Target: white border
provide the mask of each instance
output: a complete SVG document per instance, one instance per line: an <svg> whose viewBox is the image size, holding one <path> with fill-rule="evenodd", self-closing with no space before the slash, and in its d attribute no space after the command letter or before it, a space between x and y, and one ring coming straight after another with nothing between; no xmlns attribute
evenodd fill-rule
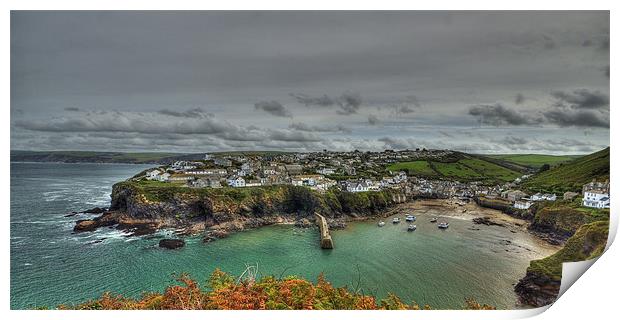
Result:
<svg viewBox="0 0 620 320"><path fill-rule="evenodd" d="M85 318L104 319L112 317L119 320L140 318L161 319L177 316L192 319L216 318L235 319L269 319L289 317L314 320L318 317L336 317L374 320L378 317L388 317L392 319L418 318L433 319L504 319L530 317L541 313L548 308L513 311L328 311L162 311L129 312L125 311L9 311L10 275L9 243L10 177L9 171L10 103L10 10L240 10L300 10L304 9L343 10L532 10L611 10L611 35L616 34L617 24L613 20L619 2L593 0L585 2L565 1L538 1L526 0L507 2L471 0L467 1L433 1L429 2L399 1L363 2L350 0L337 2L321 0L303 3L287 1L243 1L227 2L142 0L108 1L93 0L85 1L58 0L54 1L45 0L31 1L2 1L3 50L4 74L2 81L2 89L5 105L0 110L4 121L2 145L4 154L0 161L2 166L1 176L3 183L0 201L4 206L3 230L5 235L1 252L3 257L1 265L3 290L1 294L4 319L81 319ZM611 247L587 273L546 312L539 316L543 319L570 318L606 318L616 310L619 279L618 275L620 256L616 245ZM618 223L612 209L613 220L610 229L610 240L614 238ZM619 176L617 166L611 166L612 181ZM619 158L616 148L611 148L611 162ZM617 112L611 109L611 123L617 123ZM612 76L610 92L618 92ZM611 126L610 141L614 140L617 131ZM611 52L616 52L616 40L611 40ZM612 208L618 207L617 198L612 198ZM611 63L611 73L615 75L617 71ZM615 184L612 184L612 193L615 194Z"/></svg>

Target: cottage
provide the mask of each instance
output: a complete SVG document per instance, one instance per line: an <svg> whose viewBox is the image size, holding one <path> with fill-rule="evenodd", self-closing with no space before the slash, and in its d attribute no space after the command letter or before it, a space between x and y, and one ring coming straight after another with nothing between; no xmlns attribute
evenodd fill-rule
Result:
<svg viewBox="0 0 620 320"><path fill-rule="evenodd" d="M245 179L244 179L241 177L236 176L232 176L227 179L227 184L232 187L245 187L246 185Z"/></svg>
<svg viewBox="0 0 620 320"><path fill-rule="evenodd" d="M316 172L323 175L331 175L335 174L336 170L333 168L322 168L316 171Z"/></svg>
<svg viewBox="0 0 620 320"><path fill-rule="evenodd" d="M530 201L526 201L518 200L519 201L515 201L514 206L515 208L520 209L526 210L530 208L533 204L534 203Z"/></svg>
<svg viewBox="0 0 620 320"><path fill-rule="evenodd" d="M519 190L508 190L503 192L502 192L501 196L506 199L513 202L525 197L527 197L527 194Z"/></svg>
<svg viewBox="0 0 620 320"><path fill-rule="evenodd" d="M155 178L156 180L161 182L165 182L169 181L169 179L171 175L170 173L165 172L159 175Z"/></svg>
<svg viewBox="0 0 620 320"><path fill-rule="evenodd" d="M253 187L262 186L262 184L260 180L247 180L245 183L245 187Z"/></svg>
<svg viewBox="0 0 620 320"><path fill-rule="evenodd" d="M157 169L153 169L155 170L148 171L146 174L146 179L149 180L156 180L157 178L161 173L161 171Z"/></svg>
<svg viewBox="0 0 620 320"><path fill-rule="evenodd" d="M188 186L196 188L204 188L208 187L213 188L220 188L222 187L219 180L215 179L209 179L199 178L199 179L188 181Z"/></svg>
<svg viewBox="0 0 620 320"><path fill-rule="evenodd" d="M301 165L293 164L291 165L285 165L285 168L289 175L298 175L302 173L303 172L303 168Z"/></svg>
<svg viewBox="0 0 620 320"><path fill-rule="evenodd" d="M220 166L224 167L228 167L232 166L232 161L228 159L222 158L215 158L214 160L214 164Z"/></svg>

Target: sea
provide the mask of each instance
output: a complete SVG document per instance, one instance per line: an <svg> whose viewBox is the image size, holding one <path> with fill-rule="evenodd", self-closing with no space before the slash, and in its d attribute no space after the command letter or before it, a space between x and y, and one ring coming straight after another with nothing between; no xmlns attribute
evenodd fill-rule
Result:
<svg viewBox="0 0 620 320"><path fill-rule="evenodd" d="M239 277L249 265L257 266L259 274L280 277L295 275L315 282L321 272L333 284L382 298L394 292L406 303L428 304L435 309L460 309L468 297L504 310L517 308L517 299L512 286L523 276L531 259L551 254L534 236L522 231L514 233L501 226L474 226L471 220L448 216L441 219L450 222L448 230L441 230L429 221L431 217L419 213L416 232L407 232L407 223L393 224L388 217L384 227L377 227L378 220L349 223L347 229L331 231L335 246L332 251L319 248L319 234L316 228L303 229L288 225L275 225L236 233L227 238L204 244L200 236L186 237L186 247L176 250L161 249L157 245L160 238L173 236L172 231L164 230L156 234L140 237L129 237L121 231L105 228L92 232L73 234L72 229L76 220L94 217L87 214L65 217L69 213L109 205L112 185L146 169L149 165L124 164L56 163L11 163L10 200L10 305L12 309L53 308L61 304L74 304L95 298L106 292L137 298L144 292L159 291L174 283L176 276L186 272L204 286L210 274L217 268Z"/></svg>

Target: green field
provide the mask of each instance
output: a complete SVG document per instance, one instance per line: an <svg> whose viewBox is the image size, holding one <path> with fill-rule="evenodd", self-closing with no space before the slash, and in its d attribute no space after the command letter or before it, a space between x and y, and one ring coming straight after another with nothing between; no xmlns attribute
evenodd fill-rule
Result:
<svg viewBox="0 0 620 320"><path fill-rule="evenodd" d="M475 171L485 176L492 177L504 181L511 181L523 175L521 173L501 166L490 162L479 159L471 158L469 159L463 159L459 161L461 163L465 165Z"/></svg>
<svg viewBox="0 0 620 320"><path fill-rule="evenodd" d="M438 174L431 167L428 161L422 160L417 160L419 161L403 162L397 163L387 166L387 169L393 172L398 171L406 171L408 175L423 176L435 176Z"/></svg>
<svg viewBox="0 0 620 320"><path fill-rule="evenodd" d="M526 166L534 168L539 168L545 164L549 164L550 166L554 166L558 164L567 162L579 157L581 156L576 155L565 155L557 156L553 155L531 154L507 154L503 155L485 155L490 158L498 159L510 162L520 165Z"/></svg>
<svg viewBox="0 0 620 320"><path fill-rule="evenodd" d="M432 178L455 179L461 181L481 181L493 183L511 181L524 174L513 167L524 169L523 167L512 165L502 166L500 160L497 164L484 159L468 155L462 155L458 160L445 162L421 160L406 162L401 162L388 165L386 169L392 171L406 171L408 175Z"/></svg>
<svg viewBox="0 0 620 320"><path fill-rule="evenodd" d="M461 162L462 160L458 162L451 163L431 162L436 171L440 173L442 176L466 180L471 180L484 179L485 177L484 175L475 171L462 163Z"/></svg>
<svg viewBox="0 0 620 320"><path fill-rule="evenodd" d="M523 187L532 191L541 192L545 192L562 193L566 191L580 191L583 185L595 179L602 181L609 178L610 167L609 148L607 148L598 152L575 159L569 162L560 164L547 171L539 173L528 179L523 183Z"/></svg>

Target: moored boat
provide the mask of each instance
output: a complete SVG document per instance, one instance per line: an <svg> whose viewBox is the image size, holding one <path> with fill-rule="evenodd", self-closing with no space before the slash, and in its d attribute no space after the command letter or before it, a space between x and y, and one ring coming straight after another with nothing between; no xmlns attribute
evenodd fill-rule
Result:
<svg viewBox="0 0 620 320"><path fill-rule="evenodd" d="M397 218L393 218L392 222L395 223L400 223L400 218L396 217Z"/></svg>
<svg viewBox="0 0 620 320"><path fill-rule="evenodd" d="M407 215L406 217L406 221L411 222L416 220L416 217L412 215Z"/></svg>
<svg viewBox="0 0 620 320"><path fill-rule="evenodd" d="M429 220L431 221L429 222L433 223L437 222L438 219L437 218L433 218Z"/></svg>
<svg viewBox="0 0 620 320"><path fill-rule="evenodd" d="M409 225L407 229L407 231L415 231L417 228L417 226L415 225Z"/></svg>
<svg viewBox="0 0 620 320"><path fill-rule="evenodd" d="M379 227L381 227L385 225L385 222L384 221L380 221L378 224Z"/></svg>
<svg viewBox="0 0 620 320"><path fill-rule="evenodd" d="M442 222L437 225L439 227L437 228L443 229L447 229L449 227L449 223L447 222Z"/></svg>

